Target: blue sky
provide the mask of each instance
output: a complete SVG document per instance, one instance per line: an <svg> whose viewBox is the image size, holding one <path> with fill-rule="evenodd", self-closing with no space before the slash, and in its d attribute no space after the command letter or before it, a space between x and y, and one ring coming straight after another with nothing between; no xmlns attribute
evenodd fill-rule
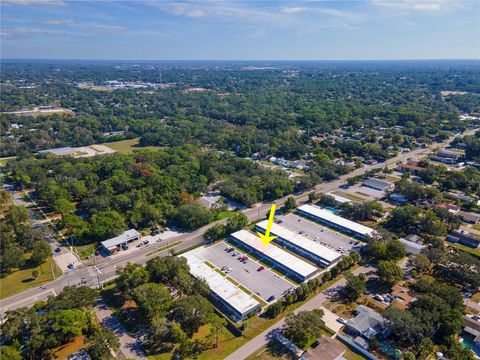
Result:
<svg viewBox="0 0 480 360"><path fill-rule="evenodd" d="M423 59L480 59L480 1L432 0L284 1L140 1L1 0L1 58L99 59L194 60L265 59L290 60Z"/></svg>

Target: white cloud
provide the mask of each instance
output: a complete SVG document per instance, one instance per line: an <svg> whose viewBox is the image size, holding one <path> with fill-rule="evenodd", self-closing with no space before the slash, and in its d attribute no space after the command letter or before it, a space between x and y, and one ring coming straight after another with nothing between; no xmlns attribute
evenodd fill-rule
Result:
<svg viewBox="0 0 480 360"><path fill-rule="evenodd" d="M39 6L46 5L65 5L65 2L62 0L2 0L1 3L2 6L34 6L41 5Z"/></svg>
<svg viewBox="0 0 480 360"><path fill-rule="evenodd" d="M37 28L5 28L0 31L0 35L4 37L8 36L31 35L72 35L72 33L64 31L58 30L45 29Z"/></svg>
<svg viewBox="0 0 480 360"><path fill-rule="evenodd" d="M68 19L50 19L40 22L47 25L65 25L74 24L75 22L74 20Z"/></svg>
<svg viewBox="0 0 480 360"><path fill-rule="evenodd" d="M306 7L302 7L298 6L294 7L288 7L282 6L281 8L281 12L288 14L292 14L299 13L306 11L307 9Z"/></svg>
<svg viewBox="0 0 480 360"><path fill-rule="evenodd" d="M463 9L468 2L455 0L370 0L375 5L386 9L390 9L396 11L400 11L403 13L413 12L436 13L449 13L458 10Z"/></svg>
<svg viewBox="0 0 480 360"><path fill-rule="evenodd" d="M109 31L120 31L125 30L128 28L127 27L119 25L102 24L98 24L92 23L94 24L82 24L85 26L89 28L94 29Z"/></svg>

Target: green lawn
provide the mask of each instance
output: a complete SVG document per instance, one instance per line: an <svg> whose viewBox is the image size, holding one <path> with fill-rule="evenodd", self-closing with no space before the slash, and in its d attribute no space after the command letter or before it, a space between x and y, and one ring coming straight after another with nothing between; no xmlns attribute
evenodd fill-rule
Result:
<svg viewBox="0 0 480 360"><path fill-rule="evenodd" d="M8 157L0 159L0 167L2 167L6 166L7 162L12 159L14 159L17 157Z"/></svg>
<svg viewBox="0 0 480 360"><path fill-rule="evenodd" d="M226 210L228 211L223 211L219 212L216 216L216 220L221 220L232 216L236 214L236 212L234 211Z"/></svg>
<svg viewBox="0 0 480 360"><path fill-rule="evenodd" d="M95 253L98 244L96 243L92 243L94 244L90 244L78 246L74 246L74 248L75 252L79 255L82 260L86 259Z"/></svg>
<svg viewBox="0 0 480 360"><path fill-rule="evenodd" d="M122 154L127 154L131 153L135 150L145 149L150 150L155 150L163 148L161 147L154 146L150 146L144 147L138 146L139 141L138 137L134 139L124 140L115 142L105 143L103 145L107 146L113 149L119 153Z"/></svg>
<svg viewBox="0 0 480 360"><path fill-rule="evenodd" d="M473 229L478 230L480 230L480 223L478 223L474 225L473 228Z"/></svg>
<svg viewBox="0 0 480 360"><path fill-rule="evenodd" d="M56 278L60 276L62 272L54 263L53 259L50 257L46 262L37 267L33 268L23 269L15 271L0 279L0 299L8 297L24 291L30 288L38 286L49 282L53 280L53 274L52 276L51 265L54 269ZM38 270L39 274L36 280L32 278L32 270Z"/></svg>
<svg viewBox="0 0 480 360"><path fill-rule="evenodd" d="M458 249L462 250L478 257L480 257L480 248L478 248L474 249L460 244L451 243L447 244Z"/></svg>

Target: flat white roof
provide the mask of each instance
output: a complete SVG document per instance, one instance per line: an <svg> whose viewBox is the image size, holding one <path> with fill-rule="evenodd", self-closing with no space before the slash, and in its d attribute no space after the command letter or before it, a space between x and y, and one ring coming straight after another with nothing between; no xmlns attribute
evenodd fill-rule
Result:
<svg viewBox="0 0 480 360"><path fill-rule="evenodd" d="M317 217L332 223L339 226L343 227L353 232L366 236L370 236L374 234L374 229L368 227L334 214L327 210L320 208L316 206L307 204L300 207L297 209L316 217Z"/></svg>
<svg viewBox="0 0 480 360"><path fill-rule="evenodd" d="M127 242L134 238L138 237L141 235L135 229L131 229L126 231L122 234L114 238L109 239L102 242L101 241L101 245L107 249Z"/></svg>
<svg viewBox="0 0 480 360"><path fill-rule="evenodd" d="M337 202L342 203L352 203L353 201L349 199L336 194L330 192L326 194L329 195L333 197Z"/></svg>
<svg viewBox="0 0 480 360"><path fill-rule="evenodd" d="M231 236L272 260L280 264L295 273L305 278L309 277L316 273L319 269L312 265L282 249L270 243L265 246L262 243L261 239L257 236L250 232L245 230L241 230L231 234Z"/></svg>
<svg viewBox="0 0 480 360"><path fill-rule="evenodd" d="M180 256L186 258L190 269L190 273L195 277L205 279L209 287L217 296L243 316L256 308L260 306L259 302L236 286L209 266L205 264L205 259L200 255L195 253L195 249Z"/></svg>
<svg viewBox="0 0 480 360"><path fill-rule="evenodd" d="M271 229L271 234L280 237L290 243L309 252L314 254L331 263L339 259L342 255L339 253L309 239L292 231L274 223L273 222ZM255 225L265 230L268 222L269 221L265 220Z"/></svg>

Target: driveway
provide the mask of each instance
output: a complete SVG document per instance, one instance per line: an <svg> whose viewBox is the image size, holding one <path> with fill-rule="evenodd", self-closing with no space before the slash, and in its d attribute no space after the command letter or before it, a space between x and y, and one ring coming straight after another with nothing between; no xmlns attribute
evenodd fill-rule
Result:
<svg viewBox="0 0 480 360"><path fill-rule="evenodd" d="M110 330L113 331L119 340L120 344L120 352L127 358L132 359L147 360L139 343L139 339L134 338L129 335L117 318L113 315L111 311L101 298L99 299L94 308L97 318L101 325Z"/></svg>

